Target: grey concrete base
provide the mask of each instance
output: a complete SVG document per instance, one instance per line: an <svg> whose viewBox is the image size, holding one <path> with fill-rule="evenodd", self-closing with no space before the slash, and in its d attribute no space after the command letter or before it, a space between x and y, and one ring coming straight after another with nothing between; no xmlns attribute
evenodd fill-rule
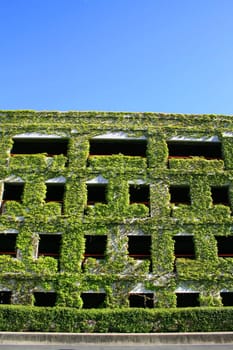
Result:
<svg viewBox="0 0 233 350"><path fill-rule="evenodd" d="M233 344L233 332L199 333L125 333L52 333L12 332L0 332L0 344L34 344L38 343L43 344L120 344L174 344Z"/></svg>

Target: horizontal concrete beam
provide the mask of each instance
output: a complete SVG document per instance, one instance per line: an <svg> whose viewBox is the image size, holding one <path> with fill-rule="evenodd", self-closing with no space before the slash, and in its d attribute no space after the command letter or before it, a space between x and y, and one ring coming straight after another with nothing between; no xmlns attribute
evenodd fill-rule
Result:
<svg viewBox="0 0 233 350"><path fill-rule="evenodd" d="M233 332L193 333L62 333L30 332L0 332L0 344L34 344L38 343L43 344L137 344L209 344L233 344Z"/></svg>

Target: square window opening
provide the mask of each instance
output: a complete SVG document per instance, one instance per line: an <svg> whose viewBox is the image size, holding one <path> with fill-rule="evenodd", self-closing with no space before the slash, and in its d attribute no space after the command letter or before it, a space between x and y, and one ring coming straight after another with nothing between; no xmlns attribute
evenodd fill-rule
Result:
<svg viewBox="0 0 233 350"><path fill-rule="evenodd" d="M149 207L150 203L150 196L149 185L136 185L130 184L129 187L129 196L130 204L143 204Z"/></svg>
<svg viewBox="0 0 233 350"><path fill-rule="evenodd" d="M12 292L10 291L0 291L0 304L11 304L11 302Z"/></svg>
<svg viewBox="0 0 233 350"><path fill-rule="evenodd" d="M211 186L211 190L212 200L214 205L218 204L222 204L228 206L230 206L229 195L229 187L227 186Z"/></svg>
<svg viewBox="0 0 233 350"><path fill-rule="evenodd" d="M129 306L133 308L153 308L154 306L154 294L152 293L133 293L129 295Z"/></svg>
<svg viewBox="0 0 233 350"><path fill-rule="evenodd" d="M149 235L143 235L139 236L129 235L128 238L128 250L129 256L133 257L137 259L150 259L151 255L151 236Z"/></svg>
<svg viewBox="0 0 233 350"><path fill-rule="evenodd" d="M177 307L196 307L200 306L199 297L199 293L194 292L190 293L186 292L188 293L176 293L177 301Z"/></svg>
<svg viewBox="0 0 233 350"><path fill-rule="evenodd" d="M95 205L96 203L100 203L107 204L106 195L107 189L107 185L105 184L87 184L87 205Z"/></svg>
<svg viewBox="0 0 233 350"><path fill-rule="evenodd" d="M83 303L83 308L86 309L97 308L101 308L105 307L106 295L106 293L82 293L81 296Z"/></svg>
<svg viewBox="0 0 233 350"><path fill-rule="evenodd" d="M64 184L46 183L46 199L45 197L46 202L52 201L59 202L63 202L65 190L65 186Z"/></svg>
<svg viewBox="0 0 233 350"><path fill-rule="evenodd" d="M2 197L3 201L5 201L12 200L21 202L24 189L24 183L9 183L5 182L4 184L3 199Z"/></svg>
<svg viewBox="0 0 233 350"><path fill-rule="evenodd" d="M8 234L0 233L0 255L9 255L13 257L16 257L16 242L17 234L13 234L13 233Z"/></svg>
<svg viewBox="0 0 233 350"><path fill-rule="evenodd" d="M125 140L121 139L111 139L113 140L105 139L94 139L90 140L90 150L89 155L92 156L96 156L94 155L100 156L113 155L120 154L128 156L137 156L146 157L147 144L147 140L145 139L140 139L136 140L132 139Z"/></svg>
<svg viewBox="0 0 233 350"><path fill-rule="evenodd" d="M170 185L169 191L170 193L170 203L177 205L182 204L191 205L190 188L189 186L183 185Z"/></svg>
<svg viewBox="0 0 233 350"><path fill-rule="evenodd" d="M176 258L185 258L194 259L195 257L195 256L194 237L190 235L191 236L185 236L179 235L181 236L175 236L173 237L174 243L174 254Z"/></svg>
<svg viewBox="0 0 233 350"><path fill-rule="evenodd" d="M233 236L229 236L225 237L226 236L215 236L215 238L217 242L218 256L221 257L233 257Z"/></svg>
<svg viewBox="0 0 233 350"><path fill-rule="evenodd" d="M38 256L49 256L57 259L59 258L61 243L61 235L56 234L40 234L39 237L39 243L38 252Z"/></svg>
<svg viewBox="0 0 233 350"><path fill-rule="evenodd" d="M39 138L35 139L31 138L14 138L13 141L14 141L13 146L11 150L11 155L22 154L33 154L44 153L50 156L58 155L62 154L66 156L67 156L68 144L68 139L50 138Z"/></svg>
<svg viewBox="0 0 233 350"><path fill-rule="evenodd" d="M223 306L233 306L233 292L221 292L220 294L222 301Z"/></svg>
<svg viewBox="0 0 233 350"><path fill-rule="evenodd" d="M57 293L53 292L34 292L34 306L51 307L55 306L57 297Z"/></svg>
<svg viewBox="0 0 233 350"><path fill-rule="evenodd" d="M85 238L85 252L84 254L85 258L91 257L93 258L100 259L104 259L106 250L107 240L107 236L103 235L86 235Z"/></svg>

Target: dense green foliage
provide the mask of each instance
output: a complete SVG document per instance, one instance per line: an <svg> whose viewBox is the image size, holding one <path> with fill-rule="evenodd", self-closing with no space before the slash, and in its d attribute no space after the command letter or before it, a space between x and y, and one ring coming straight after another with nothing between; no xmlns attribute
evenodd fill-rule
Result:
<svg viewBox="0 0 233 350"><path fill-rule="evenodd" d="M35 291L52 291L57 293L56 306L82 308L81 293L91 291L104 291L106 295L105 306L114 310L85 311L52 308L46 317L56 318L58 326L54 325L54 330L87 331L88 315L94 315L93 331L151 331L210 330L229 329L231 309L218 309L185 311L169 309L176 307L176 293L180 291L199 291L200 306L222 306L221 294L222 290L233 292L233 259L218 256L216 236L232 237L233 175L233 121L231 116L203 115L168 115L148 113L44 112L22 111L2 111L0 115L1 128L0 151L0 174L2 186L0 192L4 194L4 183L24 182L24 189L21 202L12 200L5 203L0 219L0 235L13 230L17 231L17 258L0 255L0 291L8 290L12 292L11 304L33 305ZM89 156L89 143L92 137L114 132L137 138L146 137L147 141L146 157L118 154L110 156ZM54 135L59 138L68 140L68 154L58 154L51 157L44 153L10 155L15 135L29 134ZM207 140L213 137L218 138L222 153L221 159L210 159L201 156L169 158L167 141L172 139ZM151 235L151 271L147 261L139 263L128 254L128 236L133 235ZM129 306L129 294L139 285L144 290L154 295L154 307L159 310L117 310ZM86 235L107 235L107 245L104 259L100 262L90 257L84 261ZM62 235L59 262L51 256L36 256L41 233L52 235ZM100 176L107 181L106 203L97 203L92 206L87 204L87 183ZM190 235L194 238L195 258L175 257L174 237L178 235ZM61 177L65 180L64 204L46 201L46 182ZM52 330L52 323L44 319L46 311L37 309L10 308L9 318L16 311L29 317L31 309L33 322L29 322L33 330L40 330L40 322ZM143 203L130 203L129 186L141 184L149 185L150 199L149 207ZM171 203L170 186L188 186L190 190L190 203ZM229 203L214 203L210 187L227 187ZM71 320L60 324L58 320L62 313L68 317L83 317L84 321L73 324ZM20 324L18 329L29 330L23 315L18 317ZM212 312L219 321L212 322ZM3 315L9 308L2 308ZM162 311L158 308L169 308ZM98 317L103 321L97 322Z"/></svg>
<svg viewBox="0 0 233 350"><path fill-rule="evenodd" d="M94 309L88 310L78 310L74 308L66 308L54 307L54 308L19 306L0 306L0 329L3 331L23 331L68 332L81 333L85 332L90 333L98 333L115 332L127 333L134 332L134 333L187 332L232 331L232 326L233 308L214 308L160 309L117 309L113 310L107 309L98 310Z"/></svg>

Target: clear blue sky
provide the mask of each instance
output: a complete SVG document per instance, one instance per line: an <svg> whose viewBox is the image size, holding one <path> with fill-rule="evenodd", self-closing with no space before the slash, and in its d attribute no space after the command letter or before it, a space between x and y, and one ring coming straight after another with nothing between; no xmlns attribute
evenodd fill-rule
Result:
<svg viewBox="0 0 233 350"><path fill-rule="evenodd" d="M233 114L233 0L0 0L0 109L68 110L143 111L187 113L202 113Z"/></svg>

